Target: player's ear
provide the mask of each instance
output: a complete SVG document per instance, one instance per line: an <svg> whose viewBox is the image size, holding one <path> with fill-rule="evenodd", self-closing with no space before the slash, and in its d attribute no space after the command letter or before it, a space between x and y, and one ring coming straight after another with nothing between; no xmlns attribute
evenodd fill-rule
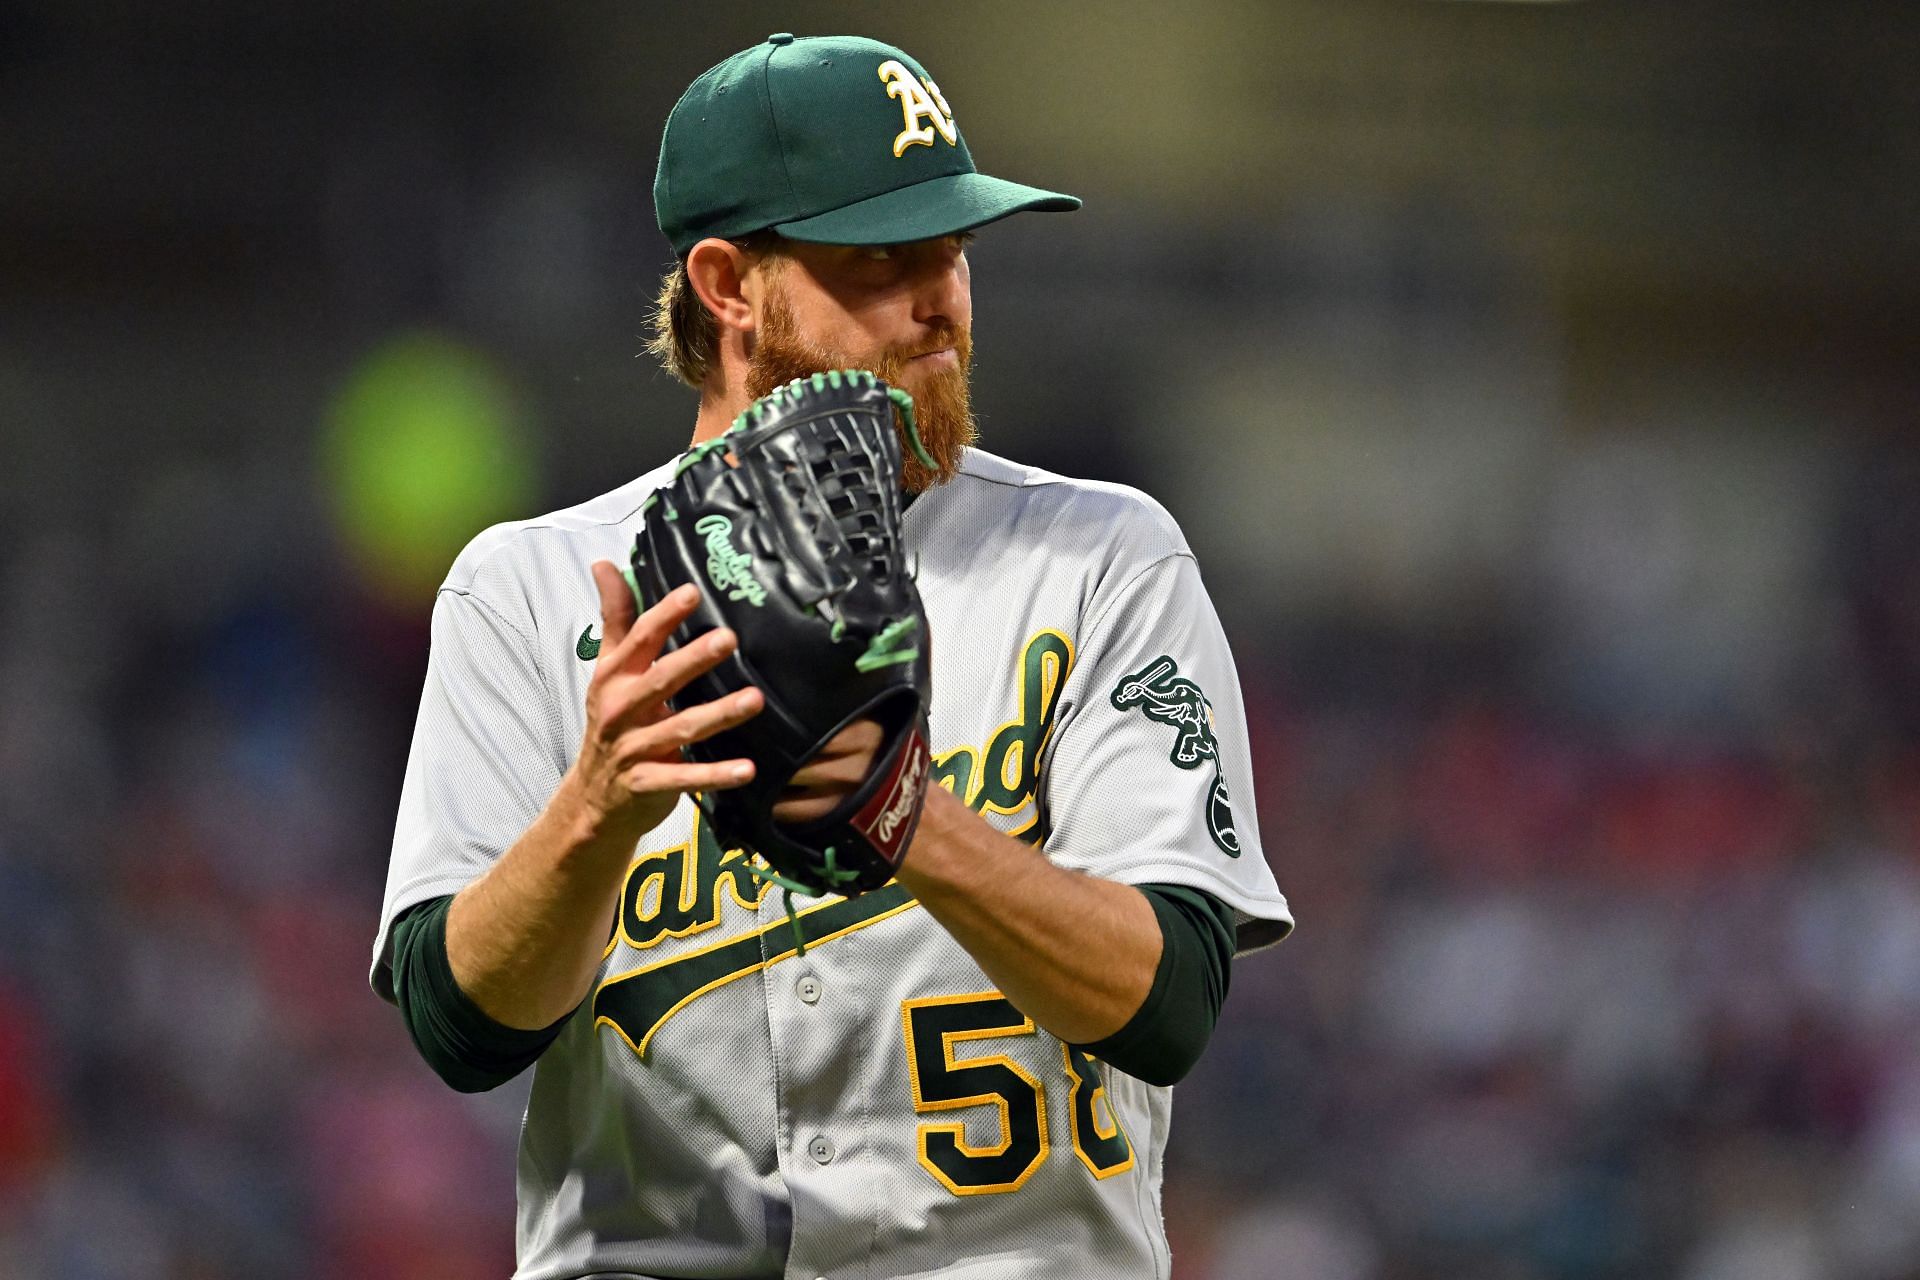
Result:
<svg viewBox="0 0 1920 1280"><path fill-rule="evenodd" d="M741 246L722 238L707 238L694 245L687 255L686 268L689 284L718 325L744 332L752 331L759 282L751 278L752 257Z"/></svg>

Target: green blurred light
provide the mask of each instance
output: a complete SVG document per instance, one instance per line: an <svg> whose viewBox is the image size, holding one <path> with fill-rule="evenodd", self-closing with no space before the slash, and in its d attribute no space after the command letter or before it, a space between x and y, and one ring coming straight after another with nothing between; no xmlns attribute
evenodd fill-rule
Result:
<svg viewBox="0 0 1920 1280"><path fill-rule="evenodd" d="M350 375L328 410L323 433L323 468L330 504L350 558L372 588L399 601L418 603L441 582L452 559L475 533L500 520L526 515L539 489L536 462L513 394L487 356L442 335L418 331L394 337L367 356Z"/></svg>

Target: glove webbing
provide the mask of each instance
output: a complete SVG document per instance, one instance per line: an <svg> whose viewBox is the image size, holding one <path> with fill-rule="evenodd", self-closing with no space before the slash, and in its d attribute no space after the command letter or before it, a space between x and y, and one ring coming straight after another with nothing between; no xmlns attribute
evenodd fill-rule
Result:
<svg viewBox="0 0 1920 1280"><path fill-rule="evenodd" d="M738 415L730 426L729 431L744 430L760 421L760 415L775 409L775 398L799 394L809 382L816 392L839 388L843 383L869 385L876 381L875 375L865 370L834 370L812 374L809 378L797 379L774 390ZM931 469L938 469L939 465L926 448L918 432L917 420L911 396L900 388L888 386L888 397L899 412L909 446L921 462ZM692 463L688 461L683 462L682 469Z"/></svg>

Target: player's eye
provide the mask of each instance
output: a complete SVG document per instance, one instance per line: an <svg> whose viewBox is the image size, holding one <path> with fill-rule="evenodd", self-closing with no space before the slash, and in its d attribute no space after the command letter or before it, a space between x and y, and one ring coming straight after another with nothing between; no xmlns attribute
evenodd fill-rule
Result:
<svg viewBox="0 0 1920 1280"><path fill-rule="evenodd" d="M880 261L888 260L892 257L893 245L870 245L863 248L863 256L871 260Z"/></svg>

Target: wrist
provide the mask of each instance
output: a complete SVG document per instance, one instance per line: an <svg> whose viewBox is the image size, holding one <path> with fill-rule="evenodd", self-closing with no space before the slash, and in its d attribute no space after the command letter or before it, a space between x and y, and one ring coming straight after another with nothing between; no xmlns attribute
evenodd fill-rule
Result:
<svg viewBox="0 0 1920 1280"><path fill-rule="evenodd" d="M933 899L967 894L978 880L1005 874L997 846L1005 839L945 787L929 787L913 842L896 878L924 904Z"/></svg>
<svg viewBox="0 0 1920 1280"><path fill-rule="evenodd" d="M640 816L633 813L631 806L622 807L606 804L578 773L577 766L564 776L547 809L547 815L563 847L569 852L591 855L591 851L605 849L628 855L638 841L658 821L642 824Z"/></svg>

